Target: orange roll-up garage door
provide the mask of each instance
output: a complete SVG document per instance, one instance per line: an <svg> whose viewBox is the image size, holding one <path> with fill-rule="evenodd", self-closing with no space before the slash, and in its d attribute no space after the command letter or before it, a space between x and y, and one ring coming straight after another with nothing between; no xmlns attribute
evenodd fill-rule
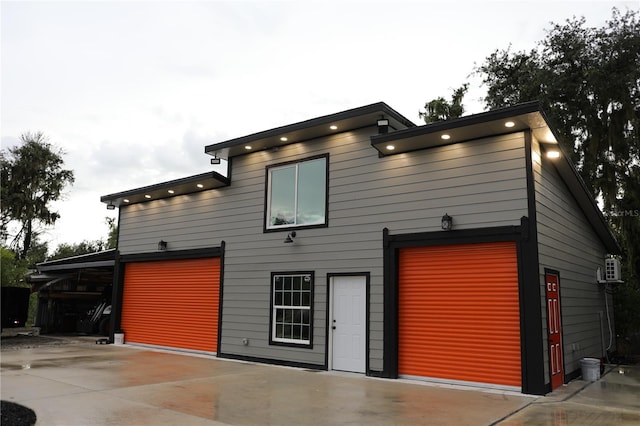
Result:
<svg viewBox="0 0 640 426"><path fill-rule="evenodd" d="M220 262L219 258L173 260L133 263L126 263L121 324L125 334L126 343L137 343L202 351L215 352L217 347L219 298Z"/></svg>
<svg viewBox="0 0 640 426"><path fill-rule="evenodd" d="M521 387L520 315L519 310L517 257L515 243L511 242L488 243L408 248L400 249L399 298L399 373L403 375Z"/></svg>

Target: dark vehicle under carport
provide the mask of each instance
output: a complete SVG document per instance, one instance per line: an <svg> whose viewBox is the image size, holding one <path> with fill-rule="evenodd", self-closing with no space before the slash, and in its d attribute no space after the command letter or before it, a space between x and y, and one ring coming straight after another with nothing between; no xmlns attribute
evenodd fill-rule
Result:
<svg viewBox="0 0 640 426"><path fill-rule="evenodd" d="M38 307L34 326L40 327L40 334L57 333L76 333L108 335L110 330L110 311L115 253L115 249L45 262L37 264L37 273L29 277L29 281L32 285L32 290L38 292Z"/></svg>

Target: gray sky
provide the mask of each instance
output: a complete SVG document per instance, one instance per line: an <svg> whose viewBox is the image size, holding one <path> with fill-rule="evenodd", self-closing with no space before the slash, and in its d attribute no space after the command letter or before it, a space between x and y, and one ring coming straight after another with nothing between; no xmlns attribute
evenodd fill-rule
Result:
<svg viewBox="0 0 640 426"><path fill-rule="evenodd" d="M574 16L585 16L587 26L600 27L611 17L611 8L640 10L638 1L506 1L440 1L197 1L102 1L1 1L1 140L3 149L17 144L21 133L42 130L54 145L64 150L66 167L75 171L76 183L66 191L65 200L56 204L62 218L45 235L52 248L61 243L74 243L106 237L105 217L118 215L99 202L100 196L212 170L204 145L383 100L415 123L419 123L418 111L430 100L439 96L450 98L453 89L468 81L472 84L464 102L468 113L481 112L484 89L477 78L469 78L472 69L496 49L530 50L545 37L545 30Z"/></svg>

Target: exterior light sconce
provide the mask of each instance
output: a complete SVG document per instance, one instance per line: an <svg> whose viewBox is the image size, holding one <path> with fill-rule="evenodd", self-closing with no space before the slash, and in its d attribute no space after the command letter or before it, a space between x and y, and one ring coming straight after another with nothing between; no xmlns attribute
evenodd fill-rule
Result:
<svg viewBox="0 0 640 426"><path fill-rule="evenodd" d="M557 150L551 150L547 152L547 158L552 159L556 159L560 157L560 152Z"/></svg>
<svg viewBox="0 0 640 426"><path fill-rule="evenodd" d="M441 226L443 230L448 231L452 230L452 217L447 214L446 214L442 217L441 222Z"/></svg>
<svg viewBox="0 0 640 426"><path fill-rule="evenodd" d="M296 236L296 232L294 231L289 233L284 241L284 243L293 243Z"/></svg>
<svg viewBox="0 0 640 426"><path fill-rule="evenodd" d="M166 241L162 240L161 239L158 243L158 250L161 251L166 251L167 249L168 244Z"/></svg>
<svg viewBox="0 0 640 426"><path fill-rule="evenodd" d="M386 134L388 133L389 121L388 119L381 118L377 120L378 132L380 134Z"/></svg>
<svg viewBox="0 0 640 426"><path fill-rule="evenodd" d="M110 210L114 210L116 206L114 205L116 204L110 203L107 205L107 209Z"/></svg>
<svg viewBox="0 0 640 426"><path fill-rule="evenodd" d="M214 154L213 158L210 159L210 164L213 165L217 165L221 163L221 161L220 157L216 157L218 156Z"/></svg>

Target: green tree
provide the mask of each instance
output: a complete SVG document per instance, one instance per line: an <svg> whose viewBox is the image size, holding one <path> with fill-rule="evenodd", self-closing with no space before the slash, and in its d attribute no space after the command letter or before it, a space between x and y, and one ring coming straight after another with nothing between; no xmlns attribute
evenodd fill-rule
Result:
<svg viewBox="0 0 640 426"><path fill-rule="evenodd" d="M47 260L54 260L76 256L98 252L114 248L116 247L118 229L114 218L105 217L105 222L108 227L108 234L106 239L100 239L91 241L85 240L79 243L71 243L73 244L64 243L60 244L53 253Z"/></svg>
<svg viewBox="0 0 640 426"><path fill-rule="evenodd" d="M71 257L103 251L106 249L106 241L101 240L90 241L86 240L79 243L70 244L64 243L59 245L51 256L47 259L48 261Z"/></svg>
<svg viewBox="0 0 640 426"><path fill-rule="evenodd" d="M419 112L419 115L427 124L439 121L461 117L464 112L464 107L462 104L462 100L468 89L468 83L465 83L459 88L453 91L451 102L449 102L442 97L439 97L428 102L424 105L425 111L423 112Z"/></svg>
<svg viewBox="0 0 640 426"><path fill-rule="evenodd" d="M114 218L104 217L108 227L108 232L107 243L105 248L108 249L117 248L118 232L118 227L116 222Z"/></svg>
<svg viewBox="0 0 640 426"><path fill-rule="evenodd" d="M20 262L16 261L14 252L4 247L0 247L0 277L1 286L22 287L26 287L25 278L28 272L26 267Z"/></svg>
<svg viewBox="0 0 640 426"><path fill-rule="evenodd" d="M611 20L602 28L586 28L584 18L567 20L564 25L554 24L543 41L531 52L512 53L509 49L495 52L474 71L483 77L483 82L488 88L485 104L491 109L537 99L542 103L554 126L559 131L560 142L572 158L594 197L602 196L605 212L617 212L621 198L630 197L638 201L638 194L629 191L629 185L637 178L640 165L640 22L637 11L628 11L623 15L614 7Z"/></svg>
<svg viewBox="0 0 640 426"><path fill-rule="evenodd" d="M602 200L603 211L624 250L623 267L625 284L616 289L616 327L624 336L640 329L640 243L640 135L640 20L638 11L621 12L613 7L611 19L601 28L587 27L584 18L571 18L560 24L552 24L545 37L529 52L512 52L510 46L503 50L496 50L481 64L475 67L473 74L481 77L488 91L484 101L487 109L495 109L537 99L543 106L551 123L558 133L558 139L572 159L593 197Z"/></svg>
<svg viewBox="0 0 640 426"><path fill-rule="evenodd" d="M64 169L63 152L53 147L41 132L27 133L21 135L22 145L0 151L1 177L2 184L1 191L2 197L0 229L2 240L11 239L10 246L16 254L17 259L25 259L31 247L41 231L41 227L54 224L60 215L51 209L51 203L60 199L65 186L74 182L73 171ZM18 223L17 230L13 235L9 235L9 222Z"/></svg>
<svg viewBox="0 0 640 426"><path fill-rule="evenodd" d="M540 100L559 135L560 142L571 156L592 195L603 200L603 210L624 251L624 284L617 288L615 300L617 332L627 336L640 329L640 247L638 243L640 239L640 20L637 11L621 13L614 7L611 20L602 28L586 28L584 18L567 20L564 25L554 24L543 41L532 52L495 51L475 72L483 76L483 82L488 88L485 104L490 109L532 100Z"/></svg>

